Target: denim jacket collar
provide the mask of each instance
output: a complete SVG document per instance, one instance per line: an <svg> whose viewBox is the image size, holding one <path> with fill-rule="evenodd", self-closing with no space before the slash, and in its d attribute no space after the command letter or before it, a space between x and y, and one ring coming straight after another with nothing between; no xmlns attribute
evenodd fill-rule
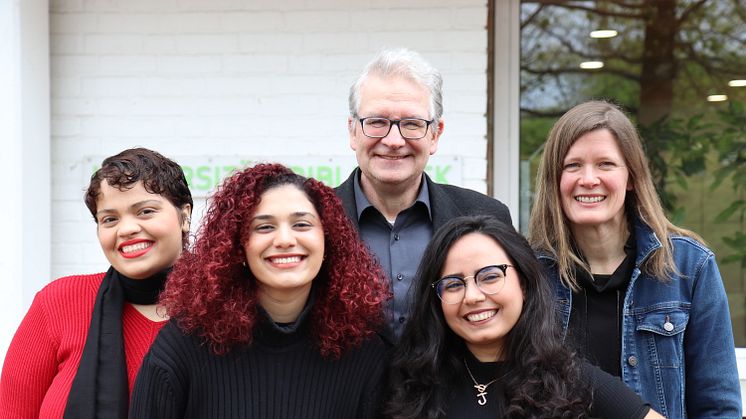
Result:
<svg viewBox="0 0 746 419"><path fill-rule="evenodd" d="M662 243L661 242L653 230L646 224L639 219L639 217L635 217L634 222L636 246L637 246L637 252L635 266L639 269L651 254L656 250L662 247Z"/></svg>

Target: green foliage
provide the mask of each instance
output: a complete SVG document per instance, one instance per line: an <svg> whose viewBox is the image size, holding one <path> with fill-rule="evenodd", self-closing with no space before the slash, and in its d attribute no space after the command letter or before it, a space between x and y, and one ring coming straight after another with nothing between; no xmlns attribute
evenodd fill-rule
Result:
<svg viewBox="0 0 746 419"><path fill-rule="evenodd" d="M590 99L610 99L634 115L644 141L657 190L672 222L679 225L700 222L703 233L722 246L727 246L723 262L739 262L746 267L746 245L743 226L746 219L746 116L746 88L727 88L727 80L742 77L746 61L746 5L742 0L709 1L689 0L673 0L676 19L661 18L657 13L661 5L657 0L623 1L585 1L523 0L521 4L521 159L525 160L540 148L551 126L559 115L577 103ZM608 39L593 39L588 36L589 28L619 29L619 36ZM603 60L603 69L589 71L579 70L578 63L588 60ZM728 103L706 103L707 94L728 94ZM660 35L673 33L673 39ZM660 31L649 28L672 29Z"/></svg>
<svg viewBox="0 0 746 419"><path fill-rule="evenodd" d="M639 83L635 80L622 79L618 76L601 72L594 77L584 82L582 89L582 96L588 98L606 99L619 104L623 104L627 107L633 106L636 107L639 101L640 89ZM618 65L612 59L609 66Z"/></svg>
<svg viewBox="0 0 746 419"><path fill-rule="evenodd" d="M536 153L543 145L553 124L556 120L555 118L538 117L534 118L521 118L520 129L521 140L520 159L525 160L541 153Z"/></svg>
<svg viewBox="0 0 746 419"><path fill-rule="evenodd" d="M709 140L709 134L706 130L707 124L703 122L702 115L696 115L691 118L665 118L657 121L647 126L640 126L639 130L644 142L655 184L665 209L672 214L685 214L685 208L677 206L676 197L667 186L672 182L683 190L688 190L688 178L702 172L706 169L706 160L710 149Z"/></svg>
<svg viewBox="0 0 746 419"><path fill-rule="evenodd" d="M726 184L730 185L734 199L714 217L713 223L725 223L735 219L743 222L746 218L746 200L737 198L746 196L746 110L742 102L732 100L726 107L713 109L687 118L666 118L640 130L646 145L648 155L661 198L674 223L683 219L686 213L685 206L679 204L674 193L664 186L666 182L673 182L686 192L692 177L706 173L713 173L713 179L709 186L711 193ZM740 262L742 266L746 266L746 237L739 230L722 238L723 242L734 252L722 259L723 263ZM717 167L712 168L709 162L714 154Z"/></svg>
<svg viewBox="0 0 746 419"><path fill-rule="evenodd" d="M731 248L736 249L735 253L722 258L722 263L735 263L740 261L741 269L746 269L746 258L744 254L746 247L746 234L738 231L732 235L724 238L724 242ZM738 251L740 248L740 254Z"/></svg>
<svg viewBox="0 0 746 419"><path fill-rule="evenodd" d="M713 190L721 186L726 178L731 178L730 183L735 196L746 196L746 110L741 102L732 101L727 108L717 112L718 118L722 124L717 134L713 135L713 146L717 152L720 167L716 172L715 180L711 186ZM741 267L746 269L746 235L739 231L723 238L724 242L735 252L723 259L723 263L740 261ZM743 222L746 216L746 201L739 199L734 201L715 218L715 222L724 222L734 217Z"/></svg>

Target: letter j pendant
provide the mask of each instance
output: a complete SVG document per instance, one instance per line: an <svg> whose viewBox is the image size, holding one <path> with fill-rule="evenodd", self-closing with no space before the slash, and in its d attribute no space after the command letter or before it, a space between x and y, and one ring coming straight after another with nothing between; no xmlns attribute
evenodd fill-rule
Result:
<svg viewBox="0 0 746 419"><path fill-rule="evenodd" d="M486 396L487 394L486 389L492 384L498 380L497 378L485 384L481 384L477 382L471 371L464 357L464 364L469 376L474 384L474 388L476 389L477 393L477 401L480 406L486 405L487 401Z"/></svg>
<svg viewBox="0 0 746 419"><path fill-rule="evenodd" d="M487 395L486 388L487 386L483 384L475 384L474 386L478 392L477 397L477 401L479 405L484 406L487 402L485 395L486 396Z"/></svg>

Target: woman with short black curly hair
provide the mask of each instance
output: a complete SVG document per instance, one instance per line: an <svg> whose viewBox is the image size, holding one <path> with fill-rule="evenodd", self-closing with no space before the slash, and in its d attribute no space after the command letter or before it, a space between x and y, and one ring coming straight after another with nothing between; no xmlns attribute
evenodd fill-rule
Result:
<svg viewBox="0 0 746 419"><path fill-rule="evenodd" d="M172 266L187 245L193 201L184 173L177 163L152 150L134 147L106 158L91 178L84 200L95 222L98 241L110 265L106 273L67 276L53 281L37 293L7 352L0 381L0 419L60 418L71 419L81 418L122 419L127 418L130 395L141 361L166 319L163 309L156 304Z"/></svg>

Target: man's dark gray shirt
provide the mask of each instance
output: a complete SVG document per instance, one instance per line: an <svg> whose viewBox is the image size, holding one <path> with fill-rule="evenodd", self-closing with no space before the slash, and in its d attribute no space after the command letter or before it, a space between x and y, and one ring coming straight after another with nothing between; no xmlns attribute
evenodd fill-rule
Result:
<svg viewBox="0 0 746 419"><path fill-rule="evenodd" d="M507 224L512 223L508 208L498 200L474 191L451 185L435 183L424 173L416 202L411 207L399 214L393 226L384 219L383 215L370 205L360 186L360 171L357 167L344 182L335 189L350 219L357 228L363 239L382 265L384 270L392 280L394 299L390 304L386 326L382 332L383 337L391 344L395 345L407 319L407 314L412 305L407 294L425 249L434 232L450 220L458 216L473 215L490 215ZM424 221L427 225L426 230L419 228ZM397 279L399 273L402 273L402 281Z"/></svg>
<svg viewBox="0 0 746 419"><path fill-rule="evenodd" d="M358 223L360 235L389 277L394 297L390 302L386 314L387 318L384 336L391 341L397 341L400 337L409 314L410 305L408 301L408 293L415 276L418 264L433 233L428 187L423 178L417 198L411 206L398 214L393 225L387 221L381 212L373 206L362 191L359 176L355 176L354 189Z"/></svg>

